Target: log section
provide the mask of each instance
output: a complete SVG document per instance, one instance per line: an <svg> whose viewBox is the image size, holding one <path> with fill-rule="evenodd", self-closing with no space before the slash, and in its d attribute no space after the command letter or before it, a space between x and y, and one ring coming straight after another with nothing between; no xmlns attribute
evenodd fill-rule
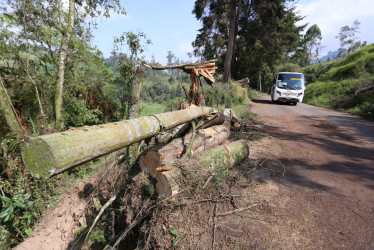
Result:
<svg viewBox="0 0 374 250"><path fill-rule="evenodd" d="M62 172L68 169L125 147L137 142L156 135L158 132L170 129L199 117L209 114L212 109L208 107L200 107L191 109L164 113L156 115L152 115L134 119L83 128L30 138L22 148L21 151L23 161L33 176L38 177L48 177Z"/></svg>
<svg viewBox="0 0 374 250"><path fill-rule="evenodd" d="M248 144L243 140L238 141L225 145L217 146L217 147L203 154L199 160L195 163L200 169L198 173L200 175L208 175L214 172L221 171L236 165L248 158L249 154L249 148ZM181 176L182 170L177 167L165 171L157 172L156 179L157 179L156 188L156 192L161 196L165 197L169 197L178 193L179 189L178 183ZM209 177L205 176L207 178Z"/></svg>
<svg viewBox="0 0 374 250"><path fill-rule="evenodd" d="M149 150L142 155L139 160L139 164L142 170L146 173L156 178L157 169L167 168L176 162L185 152L188 146L192 136L191 132L184 137L176 139L172 141L168 144L163 146L154 148ZM223 143L227 140L230 134L230 124L227 120L223 125L214 126L204 129L198 131L192 148L192 154L197 154L205 151L213 147Z"/></svg>

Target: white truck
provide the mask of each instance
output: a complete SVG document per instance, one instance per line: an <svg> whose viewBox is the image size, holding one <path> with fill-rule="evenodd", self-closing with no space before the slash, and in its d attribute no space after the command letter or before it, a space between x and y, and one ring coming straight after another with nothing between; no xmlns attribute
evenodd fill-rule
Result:
<svg viewBox="0 0 374 250"><path fill-rule="evenodd" d="M304 76L302 73L294 72L279 72L274 79L274 83L271 89L271 96L272 102L283 102L290 103L295 105L299 102L302 102L304 96L305 86Z"/></svg>

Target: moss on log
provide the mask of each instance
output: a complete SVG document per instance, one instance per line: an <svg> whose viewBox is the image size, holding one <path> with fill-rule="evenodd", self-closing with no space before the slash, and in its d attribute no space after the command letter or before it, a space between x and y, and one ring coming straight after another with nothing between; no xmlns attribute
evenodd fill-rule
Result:
<svg viewBox="0 0 374 250"><path fill-rule="evenodd" d="M211 150L203 154L201 158L194 163L199 167L197 175L208 175L214 172L221 171L236 165L248 158L249 154L249 147L246 141L242 140L239 140L226 145L222 145L218 146ZM161 196L165 197L169 197L178 193L179 189L179 180L182 175L182 169L175 167L170 170L159 172L157 172L156 179L157 179L156 188L156 192ZM189 168L186 165L185 168Z"/></svg>
<svg viewBox="0 0 374 250"><path fill-rule="evenodd" d="M160 131L167 130L202 116L210 113L211 108L207 107L199 107L193 109L170 112L112 123L81 128L73 130L30 138L22 149L22 158L27 168L33 176L46 177L60 173L68 169L76 166L125 147L137 142L156 135Z"/></svg>

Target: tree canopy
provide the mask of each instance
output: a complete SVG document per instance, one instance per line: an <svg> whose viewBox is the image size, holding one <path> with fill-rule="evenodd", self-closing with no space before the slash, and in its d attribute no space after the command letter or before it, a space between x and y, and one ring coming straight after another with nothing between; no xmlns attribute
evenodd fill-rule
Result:
<svg viewBox="0 0 374 250"><path fill-rule="evenodd" d="M305 42L301 33L306 25L297 25L298 21L302 20L302 17L297 14L294 8L288 6L290 1L280 0L276 1L266 0L262 1L248 0L222 1L224 0L196 0L193 12L198 20L202 21L202 27L193 43L195 56L200 56L202 60L217 59L219 70L225 74L226 67L224 67L227 56L231 57L232 61L230 68L232 77L238 79L246 77L257 80L258 72L271 72L280 64L285 61L291 61L298 62L304 52L303 46ZM230 29L234 34L234 42L232 56L229 52L229 47ZM233 8L236 14L234 21L232 18ZM235 26L231 27L234 22Z"/></svg>

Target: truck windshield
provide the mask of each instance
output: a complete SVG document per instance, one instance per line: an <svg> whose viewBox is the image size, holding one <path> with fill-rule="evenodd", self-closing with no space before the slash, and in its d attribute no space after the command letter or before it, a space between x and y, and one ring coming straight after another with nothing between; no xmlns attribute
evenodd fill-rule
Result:
<svg viewBox="0 0 374 250"><path fill-rule="evenodd" d="M304 84L304 76L301 74L280 74L278 75L277 86L278 88L291 89L302 89Z"/></svg>

